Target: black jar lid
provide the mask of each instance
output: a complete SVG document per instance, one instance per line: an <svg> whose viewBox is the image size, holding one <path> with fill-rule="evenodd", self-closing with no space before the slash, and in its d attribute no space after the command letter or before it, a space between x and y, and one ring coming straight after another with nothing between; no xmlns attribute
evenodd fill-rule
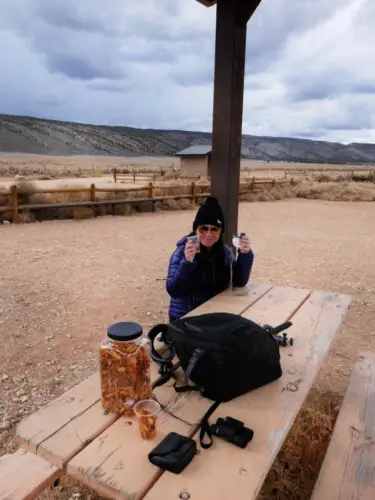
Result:
<svg viewBox="0 0 375 500"><path fill-rule="evenodd" d="M142 326L134 322L119 322L113 324L109 326L107 330L107 334L109 338L115 341L128 341L133 340L138 338L142 335L143 331Z"/></svg>

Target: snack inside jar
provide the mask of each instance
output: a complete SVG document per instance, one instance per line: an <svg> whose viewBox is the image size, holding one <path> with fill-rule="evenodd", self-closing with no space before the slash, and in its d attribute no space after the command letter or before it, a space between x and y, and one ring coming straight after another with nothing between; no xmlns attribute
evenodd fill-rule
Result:
<svg viewBox="0 0 375 500"><path fill-rule="evenodd" d="M134 406L138 401L150 398L152 394L150 374L150 359L148 342L143 336L142 327L136 323L128 322L120 322L110 326L107 331L107 336L102 342L100 346L101 397L103 409L109 412L129 417L134 415Z"/></svg>

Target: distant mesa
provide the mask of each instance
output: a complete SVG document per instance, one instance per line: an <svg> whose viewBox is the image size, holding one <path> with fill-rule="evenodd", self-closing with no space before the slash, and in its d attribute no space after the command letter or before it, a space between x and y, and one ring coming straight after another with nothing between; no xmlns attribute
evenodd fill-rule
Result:
<svg viewBox="0 0 375 500"><path fill-rule="evenodd" d="M211 148L211 134L197 131L139 129L122 126L104 126L48 120L22 116L0 115L0 152L49 155L104 155L129 157L134 156L174 156L185 149L193 147L202 151ZM375 164L375 144L352 143L347 145L307 139L284 138L243 135L241 152L243 159L267 161L346 164Z"/></svg>

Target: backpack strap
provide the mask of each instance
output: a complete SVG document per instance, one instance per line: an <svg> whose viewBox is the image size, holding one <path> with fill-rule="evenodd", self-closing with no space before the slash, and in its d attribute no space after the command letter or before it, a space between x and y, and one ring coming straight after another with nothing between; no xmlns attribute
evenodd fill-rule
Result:
<svg viewBox="0 0 375 500"><path fill-rule="evenodd" d="M185 382L188 383L191 378L192 373L195 367L199 360L206 352L206 351L200 348L196 348L193 353L193 354L185 371Z"/></svg>
<svg viewBox="0 0 375 500"><path fill-rule="evenodd" d="M213 443L212 434L208 420L211 416L214 413L221 403L220 401L217 401L212 404L203 417L201 421L200 438L199 436L200 442L200 444L202 448L207 449L211 447ZM208 443L204 443L205 436L207 433Z"/></svg>
<svg viewBox="0 0 375 500"><path fill-rule="evenodd" d="M148 334L148 337L151 343L151 357L156 363L160 365L167 364L171 363L175 355L175 349L171 345L166 342L166 336L168 329L169 324L158 324L151 328ZM168 356L162 356L155 348L154 344L156 337L160 334L162 334L162 340L168 348L169 354Z"/></svg>
<svg viewBox="0 0 375 500"><path fill-rule="evenodd" d="M165 337L168 329L168 324L160 324L155 326L149 331L148 337L151 343L151 357L153 361L157 363L160 367L158 371L161 377L155 381L152 385L152 390L168 382L173 375L173 368L172 361L175 356L175 349L165 341ZM164 341L169 351L169 356L162 356L155 348L154 344L156 337L160 334L162 334L162 341Z"/></svg>

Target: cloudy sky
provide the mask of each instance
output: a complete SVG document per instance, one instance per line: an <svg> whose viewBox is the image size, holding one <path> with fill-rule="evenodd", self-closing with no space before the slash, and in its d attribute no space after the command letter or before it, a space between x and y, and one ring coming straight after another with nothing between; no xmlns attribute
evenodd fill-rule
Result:
<svg viewBox="0 0 375 500"><path fill-rule="evenodd" d="M206 8L194 0L90 0L0 0L0 113L19 114L90 123L211 131L212 120L214 56L214 37L216 8ZM304 137L348 143L354 141L375 142L375 0L263 0L248 26L243 133L259 135Z"/></svg>

